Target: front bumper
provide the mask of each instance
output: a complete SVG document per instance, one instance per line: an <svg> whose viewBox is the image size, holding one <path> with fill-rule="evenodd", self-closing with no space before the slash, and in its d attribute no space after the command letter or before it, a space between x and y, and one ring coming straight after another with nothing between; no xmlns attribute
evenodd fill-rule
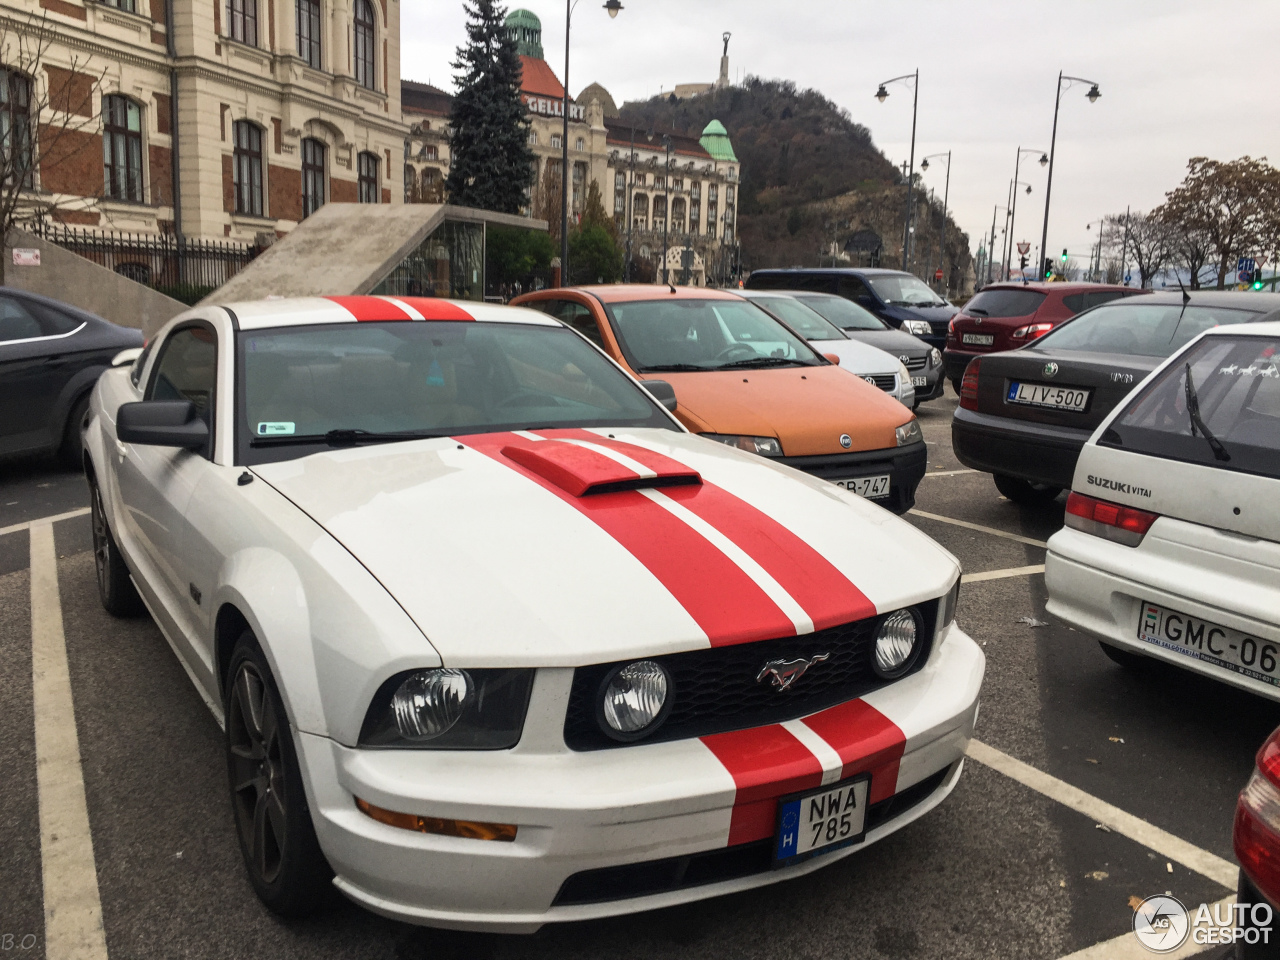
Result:
<svg viewBox="0 0 1280 960"><path fill-rule="evenodd" d="M545 924L638 912L747 889L807 873L878 840L937 806L956 784L975 719L985 660L979 647L953 624L936 644L924 669L850 704L879 719L874 734L853 723L839 733L846 741L823 766L825 781L870 771L873 802L882 795L908 797L910 789L933 778L934 789L915 803L872 824L863 843L784 868L756 870L664 892L632 896L626 891L653 890L652 885L614 887L610 900L585 903L568 881L582 873L757 846L772 829L776 799L796 789L795 762L764 768L750 784L739 784L701 738L588 752L570 752L553 734L563 726L563 708L573 670L540 669L522 742L511 751L453 752L349 749L325 737L300 734L300 753L318 839L336 874L335 884L350 898L379 914L414 923L459 929L530 933ZM355 796L387 809L432 816L519 824L515 842L492 842L415 833L373 821L356 808ZM773 725L741 733L786 738L785 727Z"/></svg>
<svg viewBox="0 0 1280 960"><path fill-rule="evenodd" d="M1280 688L1179 652L1141 641L1136 637L1143 602L1149 602L1214 623L1233 628L1280 646L1280 624L1275 615L1275 587L1261 591L1256 584L1240 581L1209 564L1187 563L1186 559L1137 548L1121 545L1066 527L1049 540L1045 571L1048 593L1047 612L1067 624L1120 649L1158 659L1273 700L1280 700ZM1235 599L1234 607L1228 610L1218 604Z"/></svg>
<svg viewBox="0 0 1280 960"><path fill-rule="evenodd" d="M960 407L955 410L952 422L952 445L957 459L966 466L987 473L1005 475L1067 489L1071 487L1076 464L1081 450L1093 431L1028 422L977 412Z"/></svg>
<svg viewBox="0 0 1280 960"><path fill-rule="evenodd" d="M913 377L925 376L926 382L925 386L915 388L916 394L915 399L917 403L936 399L944 395L945 387L944 365L932 366L927 364L924 369L910 371Z"/></svg>
<svg viewBox="0 0 1280 960"><path fill-rule="evenodd" d="M927 447L923 441L905 447L814 456L770 458L772 462L783 464L828 481L852 479L885 474L891 475L889 496L872 500L901 516L914 506L916 489L926 471L927 463Z"/></svg>

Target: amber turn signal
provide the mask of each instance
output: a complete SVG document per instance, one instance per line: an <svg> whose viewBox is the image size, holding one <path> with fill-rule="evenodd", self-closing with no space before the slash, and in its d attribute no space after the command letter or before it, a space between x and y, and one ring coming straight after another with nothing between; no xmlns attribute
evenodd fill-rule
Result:
<svg viewBox="0 0 1280 960"><path fill-rule="evenodd" d="M467 821L422 816L385 810L356 797L355 801L358 808L374 820L395 827L425 833L472 839L506 842L515 842L517 831L517 825Z"/></svg>

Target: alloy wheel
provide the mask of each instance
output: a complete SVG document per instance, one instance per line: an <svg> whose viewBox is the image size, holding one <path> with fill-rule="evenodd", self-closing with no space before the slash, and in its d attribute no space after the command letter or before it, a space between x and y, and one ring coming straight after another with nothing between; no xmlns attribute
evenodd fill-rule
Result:
<svg viewBox="0 0 1280 960"><path fill-rule="evenodd" d="M231 788L237 826L251 866L261 881L271 885L279 875L287 839L287 828L284 761L281 751L281 731L274 694L252 662L240 663L231 694L227 719L231 761Z"/></svg>

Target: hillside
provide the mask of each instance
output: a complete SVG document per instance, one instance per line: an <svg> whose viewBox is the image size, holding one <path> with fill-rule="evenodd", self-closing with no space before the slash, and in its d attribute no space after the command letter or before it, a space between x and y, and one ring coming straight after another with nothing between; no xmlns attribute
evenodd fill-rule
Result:
<svg viewBox="0 0 1280 960"><path fill-rule="evenodd" d="M681 101L660 97L622 105L622 118L641 127L697 135L711 119L718 119L726 126L741 164L739 231L745 267L832 265L831 246L843 250L851 237L860 230L873 230L884 242L883 265L900 265L906 180L873 144L869 130L816 90L798 90L792 82L749 77L738 86ZM925 197L916 210L917 237L912 271L931 276L938 259L938 240L942 226L941 199L931 210ZM961 276L969 261L968 239L948 217L947 236L949 259Z"/></svg>

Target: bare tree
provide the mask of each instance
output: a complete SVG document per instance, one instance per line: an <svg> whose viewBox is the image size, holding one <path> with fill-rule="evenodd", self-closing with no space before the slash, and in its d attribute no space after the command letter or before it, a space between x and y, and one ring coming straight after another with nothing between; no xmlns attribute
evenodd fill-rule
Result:
<svg viewBox="0 0 1280 960"><path fill-rule="evenodd" d="M1123 278L1123 270L1122 263L1114 257L1110 257L1105 262L1103 266L1104 277L1103 282L1112 285L1116 285L1121 283Z"/></svg>
<svg viewBox="0 0 1280 960"><path fill-rule="evenodd" d="M1140 287L1147 288L1174 257L1178 231L1155 213L1130 212L1129 216L1116 214L1105 218L1103 229L1103 242L1111 249L1120 249L1120 258L1123 263L1132 259L1137 265L1140 279Z"/></svg>
<svg viewBox="0 0 1280 960"><path fill-rule="evenodd" d="M562 189L560 160L553 160L546 163L542 178L534 188L532 200L532 213L534 218L547 221L550 236L555 245L559 247L561 227L561 203Z"/></svg>
<svg viewBox="0 0 1280 960"><path fill-rule="evenodd" d="M1197 228L1183 229L1171 223L1173 234L1173 255L1171 259L1178 267L1185 268L1189 275L1189 283L1191 290L1200 289L1202 272L1213 254L1213 244L1207 231ZM1152 211L1152 215L1167 220L1164 207Z"/></svg>
<svg viewBox="0 0 1280 960"><path fill-rule="evenodd" d="M1077 262L1074 258L1070 258L1065 261L1056 261L1053 269L1054 275L1058 281L1062 281L1073 282L1079 279L1081 271Z"/></svg>

